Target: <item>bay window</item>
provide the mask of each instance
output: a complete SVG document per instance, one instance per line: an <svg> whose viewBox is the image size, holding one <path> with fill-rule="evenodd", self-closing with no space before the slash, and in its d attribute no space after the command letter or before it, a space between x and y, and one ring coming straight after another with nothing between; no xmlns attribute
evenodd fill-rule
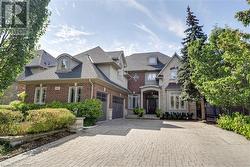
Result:
<svg viewBox="0 0 250 167"><path fill-rule="evenodd" d="M186 108L186 102L181 98L180 93L171 93L170 96L170 109L177 110L185 110Z"/></svg>

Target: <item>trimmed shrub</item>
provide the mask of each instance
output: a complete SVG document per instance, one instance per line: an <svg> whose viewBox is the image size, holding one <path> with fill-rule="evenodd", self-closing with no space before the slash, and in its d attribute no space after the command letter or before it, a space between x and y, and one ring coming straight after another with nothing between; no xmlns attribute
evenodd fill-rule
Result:
<svg viewBox="0 0 250 167"><path fill-rule="evenodd" d="M13 107L9 105L0 105L0 111L2 109L9 110L13 110Z"/></svg>
<svg viewBox="0 0 250 167"><path fill-rule="evenodd" d="M77 116L84 117L85 117L84 124L86 126L90 126L95 124L97 120L97 119L101 117L103 113L102 112L102 102L100 100L96 99L86 99L83 103L79 103L77 106ZM72 108L74 108L73 106Z"/></svg>
<svg viewBox="0 0 250 167"><path fill-rule="evenodd" d="M24 117L23 116L21 112L17 111L5 110L1 110L0 113L0 135L12 135L23 134L23 130L21 121L22 123Z"/></svg>
<svg viewBox="0 0 250 167"><path fill-rule="evenodd" d="M19 111L4 110L0 110L0 124L8 124L15 123L19 123L23 121L23 117L22 113L18 112Z"/></svg>
<svg viewBox="0 0 250 167"><path fill-rule="evenodd" d="M220 116L217 120L218 126L226 130L233 131L239 134L243 135L248 139L250 139L250 116L245 116L237 112L230 115L220 115Z"/></svg>
<svg viewBox="0 0 250 167"><path fill-rule="evenodd" d="M17 100L10 102L9 106L10 105L14 110L17 110L19 105L23 102L20 102L22 101Z"/></svg>
<svg viewBox="0 0 250 167"><path fill-rule="evenodd" d="M12 110L16 111L20 111L24 114L26 114L27 111L30 110L45 108L47 106L43 105L36 104L30 103L26 103L21 101L15 100L16 101L12 101L10 104Z"/></svg>
<svg viewBox="0 0 250 167"><path fill-rule="evenodd" d="M31 125L29 129L28 128L28 133L34 133L45 132L54 130L59 129L66 128L73 124L75 120L75 117L69 110L65 109L56 109L44 108L46 109L33 110L29 111L26 119Z"/></svg>
<svg viewBox="0 0 250 167"><path fill-rule="evenodd" d="M156 111L156 115L158 118L162 117L162 113L161 109L157 108Z"/></svg>
<svg viewBox="0 0 250 167"><path fill-rule="evenodd" d="M193 113L181 112L165 112L162 116L161 118L163 119L172 120L191 120L193 116Z"/></svg>
<svg viewBox="0 0 250 167"><path fill-rule="evenodd" d="M137 116L142 117L144 114L144 109L142 108L135 108L133 111L135 115L139 115Z"/></svg>

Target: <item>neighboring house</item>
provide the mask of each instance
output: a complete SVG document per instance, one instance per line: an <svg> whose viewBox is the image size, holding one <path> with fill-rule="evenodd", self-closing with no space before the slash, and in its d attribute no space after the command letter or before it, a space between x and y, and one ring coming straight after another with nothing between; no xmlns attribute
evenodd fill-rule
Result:
<svg viewBox="0 0 250 167"><path fill-rule="evenodd" d="M103 116L100 120L112 119L117 118L121 118L126 114L127 104L127 96L129 92L127 88L127 79L123 69L127 66L123 51L109 52L105 52L100 46L74 56L65 53L60 55L56 59L56 66L46 69L41 72L30 75L30 73L26 73L25 77L19 80L19 84L25 84L26 93L28 94L26 101L30 103L42 104L49 103L53 101L70 102L79 102L89 98L99 98L103 103Z"/></svg>
<svg viewBox="0 0 250 167"><path fill-rule="evenodd" d="M37 53L37 55L32 59L30 63L27 64L24 68L24 72L19 76L18 76L17 80L21 80L23 77L28 76L33 74L38 73L47 69L51 67L56 66L56 59L44 50L38 50ZM18 99L17 95L22 92L25 91L25 85L23 84L17 84L17 82L14 82L13 84L9 86L10 87L6 89L3 96L0 99L0 104L9 104L11 101L16 100Z"/></svg>
<svg viewBox="0 0 250 167"><path fill-rule="evenodd" d="M127 62L128 66L127 65L126 70L129 76L128 83L128 87L131 92L128 96L128 102L129 100L128 108L131 112L133 108L139 107L144 108L147 114L155 114L157 108L164 112L190 112L194 113L194 118L196 118L196 108L195 103L188 103L187 101L183 101L180 96L181 92L180 86L177 82L177 75L178 69L180 65L180 58L176 53L171 57L158 52L152 52L150 53L142 53L134 54L130 56L126 57Z"/></svg>
<svg viewBox="0 0 250 167"><path fill-rule="evenodd" d="M180 95L181 93L180 86L177 82L177 73L180 62L179 56L175 54L171 57L158 52L140 53L125 57L123 51L105 52L101 47L97 47L73 56L65 53L60 55L56 59L56 63L52 63L52 67L39 67L38 70L29 68L34 68L33 63L26 66L26 72L24 77L19 80L19 83L25 85L26 92L28 95L26 101L30 103L42 104L49 103L53 101L70 102L79 102L89 98L99 98L103 103L103 116L100 120L120 118L132 113L132 109L139 107L144 108L147 114L155 114L157 107L164 112L193 112L196 119L196 108L195 103L189 103L181 99Z"/></svg>

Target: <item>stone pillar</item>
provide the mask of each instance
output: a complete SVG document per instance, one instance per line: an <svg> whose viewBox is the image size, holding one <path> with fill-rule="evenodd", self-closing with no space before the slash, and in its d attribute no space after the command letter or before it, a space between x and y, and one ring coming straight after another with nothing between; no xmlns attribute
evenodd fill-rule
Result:
<svg viewBox="0 0 250 167"><path fill-rule="evenodd" d="M140 95L141 99L141 103L140 104L141 108L143 108L143 91L141 89L141 97Z"/></svg>

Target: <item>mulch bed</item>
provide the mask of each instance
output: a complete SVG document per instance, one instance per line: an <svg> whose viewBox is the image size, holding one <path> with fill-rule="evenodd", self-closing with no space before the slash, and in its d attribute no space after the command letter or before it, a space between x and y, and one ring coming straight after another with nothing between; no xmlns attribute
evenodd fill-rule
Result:
<svg viewBox="0 0 250 167"><path fill-rule="evenodd" d="M45 137L29 142L22 145L11 148L8 149L5 154L0 154L0 161L2 161L4 160L12 157L22 153L36 148L41 146L52 142L64 137L74 134L74 133L66 131L62 131L64 132L59 132L52 135L49 135Z"/></svg>

